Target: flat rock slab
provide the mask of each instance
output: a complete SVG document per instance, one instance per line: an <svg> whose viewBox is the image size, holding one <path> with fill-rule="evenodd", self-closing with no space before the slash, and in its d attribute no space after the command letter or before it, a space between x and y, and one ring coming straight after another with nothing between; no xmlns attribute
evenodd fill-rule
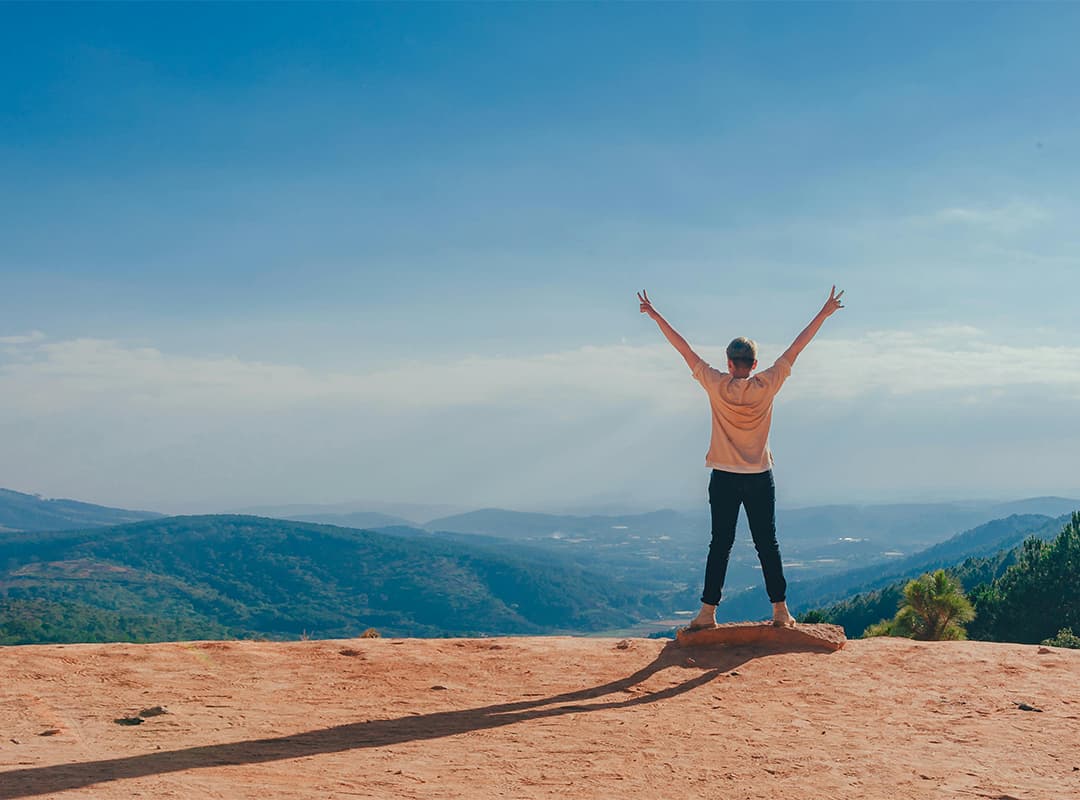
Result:
<svg viewBox="0 0 1080 800"><path fill-rule="evenodd" d="M798 624L793 628L778 627L769 622L740 622L722 624L712 628L691 631L687 628L680 629L676 635L676 641L683 646L720 644L737 645L761 645L774 646L780 649L785 647L812 648L833 651L841 649L847 640L842 626L827 624Z"/></svg>

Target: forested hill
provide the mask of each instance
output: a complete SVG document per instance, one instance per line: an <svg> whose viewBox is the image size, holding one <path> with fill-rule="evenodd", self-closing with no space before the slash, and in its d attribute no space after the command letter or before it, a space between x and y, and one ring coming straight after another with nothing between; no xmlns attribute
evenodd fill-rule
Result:
<svg viewBox="0 0 1080 800"><path fill-rule="evenodd" d="M40 531L84 528L94 526L108 526L156 518L162 516L152 512L112 508L66 499L50 499L0 488L0 532L7 530Z"/></svg>
<svg viewBox="0 0 1080 800"><path fill-rule="evenodd" d="M908 557L880 563L821 578L789 582L789 601L797 611L805 611L841 601L857 593L869 592L938 568L951 567L970 558L994 556L1000 552L1011 550L1029 536L1048 539L1056 535L1069 517L1052 518L1039 514L1017 514L980 525ZM752 589L732 596L720 606L728 620L759 616L768 612L767 603L761 591Z"/></svg>
<svg viewBox="0 0 1080 800"><path fill-rule="evenodd" d="M188 636L232 634L274 637L355 636L370 626L389 634L422 636L542 633L610 629L656 615L664 605L659 599L561 561L444 541L253 517L216 515L165 518L133 524L80 531L5 534L0 542L0 640L4 642L87 640L78 629L79 616L95 616L97 629L114 633L124 618L136 621L123 638L165 639L181 628ZM48 631L36 621L44 616L53 621Z"/></svg>
<svg viewBox="0 0 1080 800"><path fill-rule="evenodd" d="M971 558L949 570L973 600L976 616L966 629L970 638L1035 644L1068 629L1072 635L1080 632L1080 596L1077 591L1080 580L1080 512L1070 516L1059 520L1057 535L1049 538L1041 530L1010 550L1000 552L992 556ZM849 637L860 636L868 626L893 616L900 605L906 580L899 580L875 590L858 594L830 606L805 614L803 620L844 625Z"/></svg>
<svg viewBox="0 0 1080 800"><path fill-rule="evenodd" d="M1027 537L1034 536L1044 539L1052 538L1058 533L1069 517L1052 518L1038 514L1018 514L1002 519L997 519L962 533L920 552L899 560L854 570L830 580L808 581L803 588L807 604L817 601L838 599L852 592L893 580L913 577L923 572L954 565L967 559L977 557L989 557L1017 546Z"/></svg>

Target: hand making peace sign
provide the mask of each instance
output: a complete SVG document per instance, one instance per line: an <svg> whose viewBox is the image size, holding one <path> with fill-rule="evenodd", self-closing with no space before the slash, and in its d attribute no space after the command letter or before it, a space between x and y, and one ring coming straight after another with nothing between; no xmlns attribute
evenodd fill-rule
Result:
<svg viewBox="0 0 1080 800"><path fill-rule="evenodd" d="M833 285L828 299L825 303L822 309L822 313L826 318L839 309L844 308L841 299L844 293L844 289L837 293L835 285Z"/></svg>
<svg viewBox="0 0 1080 800"><path fill-rule="evenodd" d="M655 319L658 314L652 306L651 302L645 290L643 290L637 294L640 304L640 311Z"/></svg>

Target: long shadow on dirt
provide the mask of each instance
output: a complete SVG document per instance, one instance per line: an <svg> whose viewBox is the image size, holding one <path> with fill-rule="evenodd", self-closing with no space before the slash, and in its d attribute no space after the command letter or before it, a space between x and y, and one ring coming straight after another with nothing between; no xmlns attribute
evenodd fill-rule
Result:
<svg viewBox="0 0 1080 800"><path fill-rule="evenodd" d="M357 722L285 736L209 745L87 762L39 767L0 772L0 800L33 796L70 790L108 782L217 766L260 763L445 737L564 715L627 708L660 702L692 690L762 655L804 650L798 646L766 651L754 648L687 648L671 644L665 647L654 661L627 677L595 687L537 699L391 719ZM626 698L603 700L608 696L618 694L668 668L694 671L695 676L663 690Z"/></svg>

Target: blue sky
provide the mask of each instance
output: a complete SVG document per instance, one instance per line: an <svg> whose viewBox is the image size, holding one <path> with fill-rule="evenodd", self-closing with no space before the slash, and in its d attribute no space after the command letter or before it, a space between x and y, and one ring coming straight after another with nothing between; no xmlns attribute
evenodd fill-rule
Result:
<svg viewBox="0 0 1080 800"><path fill-rule="evenodd" d="M0 486L107 502L200 510L270 502L421 502L549 508L595 504L686 505L699 501L708 418L703 396L637 309L633 292L647 286L661 311L711 358L735 335L753 335L774 356L800 331L834 282L846 287L849 307L829 322L781 397L773 436L783 500L796 503L1080 492L1074 457L1080 443L1080 327L1074 307L1080 285L1079 6L1071 4L801 4L0 5Z"/></svg>

